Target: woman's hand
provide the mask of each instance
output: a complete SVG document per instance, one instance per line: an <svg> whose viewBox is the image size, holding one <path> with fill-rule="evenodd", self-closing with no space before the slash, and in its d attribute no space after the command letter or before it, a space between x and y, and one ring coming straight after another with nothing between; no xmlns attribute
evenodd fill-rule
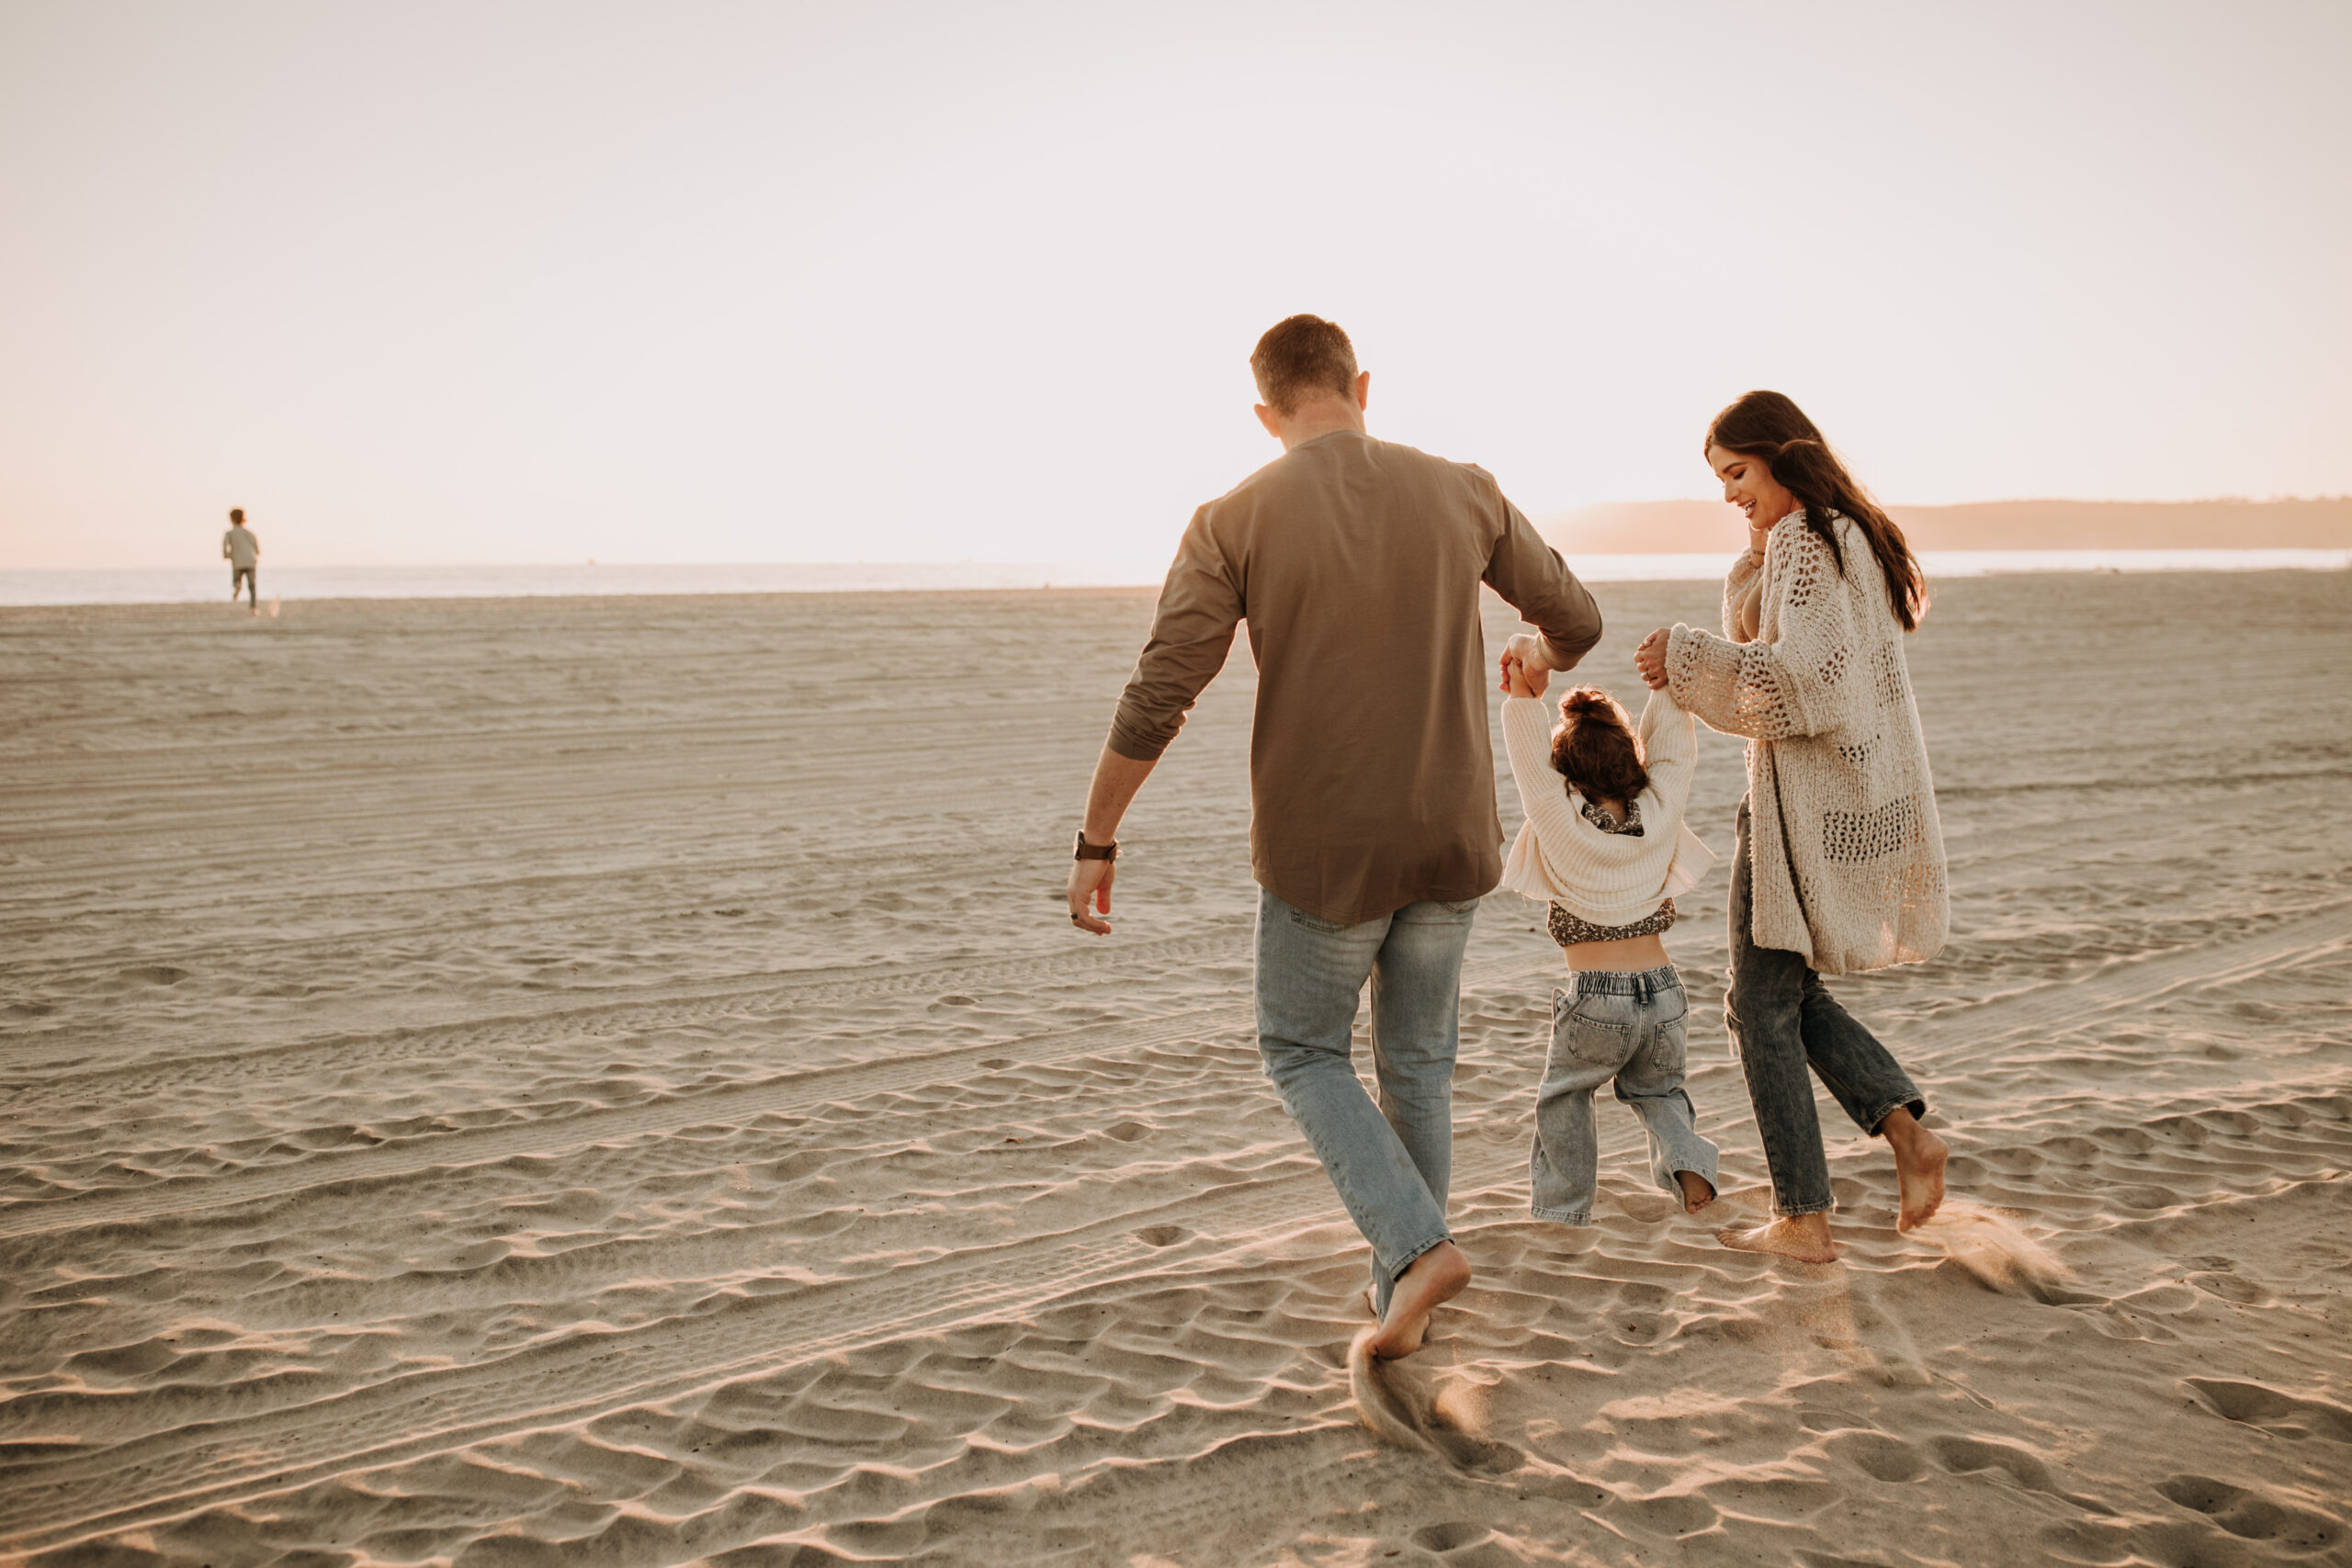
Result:
<svg viewBox="0 0 2352 1568"><path fill-rule="evenodd" d="M1659 628L1648 635L1634 651L1634 661L1645 684L1652 690L1663 690L1669 684L1665 668L1670 636L1668 628Z"/></svg>

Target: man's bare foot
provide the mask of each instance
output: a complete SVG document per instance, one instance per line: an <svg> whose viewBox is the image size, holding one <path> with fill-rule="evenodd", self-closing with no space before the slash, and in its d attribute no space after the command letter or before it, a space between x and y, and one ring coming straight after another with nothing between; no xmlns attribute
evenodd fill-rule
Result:
<svg viewBox="0 0 2352 1568"><path fill-rule="evenodd" d="M1734 1249L1785 1256L1812 1264L1835 1262L1838 1258L1826 1213L1817 1213L1776 1219L1763 1225L1746 1230L1726 1228L1717 1233L1722 1245Z"/></svg>
<svg viewBox="0 0 2352 1568"><path fill-rule="evenodd" d="M1705 1179L1691 1171L1679 1169L1675 1174L1683 1194L1685 1213L1695 1213L1708 1206L1716 1197L1715 1190Z"/></svg>
<svg viewBox="0 0 2352 1568"><path fill-rule="evenodd" d="M1437 1306L1461 1293L1473 1276L1465 1257L1453 1243L1444 1241L1415 1259L1396 1280L1386 1316L1367 1340L1371 1356L1394 1359L1413 1353L1422 1347L1430 1315Z"/></svg>
<svg viewBox="0 0 2352 1568"><path fill-rule="evenodd" d="M1881 1124L1896 1163L1900 1201L1897 1231L1908 1232L1935 1215L1945 1195L1945 1173L1950 1147L1940 1137L1921 1126L1905 1108L1892 1111Z"/></svg>

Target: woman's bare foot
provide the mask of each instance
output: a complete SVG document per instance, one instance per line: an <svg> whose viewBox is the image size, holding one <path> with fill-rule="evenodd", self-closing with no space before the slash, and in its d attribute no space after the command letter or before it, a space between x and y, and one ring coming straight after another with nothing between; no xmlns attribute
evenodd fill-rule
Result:
<svg viewBox="0 0 2352 1568"><path fill-rule="evenodd" d="M1776 1219L1765 1224L1746 1230L1727 1228L1717 1232L1720 1242L1729 1248L1783 1256L1811 1263L1836 1262L1838 1255L1832 1241L1826 1213L1816 1213Z"/></svg>
<svg viewBox="0 0 2352 1568"><path fill-rule="evenodd" d="M1369 1338L1367 1347L1372 1357L1393 1359L1411 1354L1422 1347L1430 1315L1436 1307L1461 1292L1472 1279L1472 1270L1460 1248L1445 1241L1417 1258L1396 1280L1386 1316Z"/></svg>
<svg viewBox="0 0 2352 1568"><path fill-rule="evenodd" d="M1675 1174L1683 1194L1685 1213L1695 1213L1708 1206L1717 1195L1715 1190L1705 1179L1691 1171L1679 1169Z"/></svg>
<svg viewBox="0 0 2352 1568"><path fill-rule="evenodd" d="M1936 1134L1921 1126L1907 1109L1898 1109L1887 1116L1879 1128L1889 1143L1896 1164L1900 1201L1897 1229L1906 1233L1936 1214L1945 1195L1945 1173L1949 1152L1948 1145Z"/></svg>

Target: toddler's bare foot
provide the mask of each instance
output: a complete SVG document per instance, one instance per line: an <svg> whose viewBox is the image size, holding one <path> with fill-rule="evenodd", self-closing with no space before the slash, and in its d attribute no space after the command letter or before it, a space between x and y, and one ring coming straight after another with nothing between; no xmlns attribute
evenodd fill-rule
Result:
<svg viewBox="0 0 2352 1568"><path fill-rule="evenodd" d="M1715 1190L1705 1179L1691 1171L1679 1169L1675 1174L1683 1194L1685 1213L1695 1213L1708 1206L1716 1197Z"/></svg>
<svg viewBox="0 0 2352 1568"><path fill-rule="evenodd" d="M1831 1238L1826 1214L1818 1213L1776 1219L1761 1226L1745 1230L1726 1228L1717 1233L1720 1242L1729 1248L1784 1256L1810 1263L1836 1262L1838 1255Z"/></svg>
<svg viewBox="0 0 2352 1568"><path fill-rule="evenodd" d="M1399 1276L1393 1290L1387 1315L1369 1337L1367 1347L1372 1357L1396 1359L1421 1348L1430 1316L1437 1306L1461 1292L1472 1279L1472 1271L1462 1251L1451 1242L1443 1242L1414 1260Z"/></svg>
<svg viewBox="0 0 2352 1568"><path fill-rule="evenodd" d="M1919 1125L1907 1109L1897 1109L1881 1125L1896 1162L1900 1200L1897 1231L1908 1232L1936 1214L1945 1195L1945 1175L1950 1147L1939 1136Z"/></svg>

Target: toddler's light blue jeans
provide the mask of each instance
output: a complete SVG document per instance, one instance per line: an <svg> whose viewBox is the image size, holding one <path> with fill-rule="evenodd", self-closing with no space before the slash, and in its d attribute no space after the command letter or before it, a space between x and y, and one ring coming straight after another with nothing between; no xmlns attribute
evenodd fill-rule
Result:
<svg viewBox="0 0 2352 1568"><path fill-rule="evenodd" d="M1613 1078L1615 1097L1636 1111L1648 1136L1652 1179L1679 1199L1677 1170L1690 1170L1717 1185L1718 1147L1696 1133L1694 1110L1683 1086L1687 1055L1687 998L1672 964L1637 973L1577 973L1573 991L1555 991L1550 1055L1538 1093L1535 1133L1530 1160L1532 1213L1538 1218L1579 1225L1589 1224L1597 1184L1598 1131L1594 1090Z"/></svg>
<svg viewBox="0 0 2352 1568"><path fill-rule="evenodd" d="M1463 958L1478 900L1416 903L1373 920L1347 926L1321 919L1262 890L1256 935L1256 1005L1261 1057L1283 1103L1322 1163L1349 1213L1372 1247L1374 1307L1384 1315L1396 1276L1425 1252L1451 1237L1444 1219L1451 1165L1451 1086L1458 1043L1459 983ZM1368 1095L1351 1062L1351 1031L1366 979L1372 987L1372 1052L1379 1101Z"/></svg>

